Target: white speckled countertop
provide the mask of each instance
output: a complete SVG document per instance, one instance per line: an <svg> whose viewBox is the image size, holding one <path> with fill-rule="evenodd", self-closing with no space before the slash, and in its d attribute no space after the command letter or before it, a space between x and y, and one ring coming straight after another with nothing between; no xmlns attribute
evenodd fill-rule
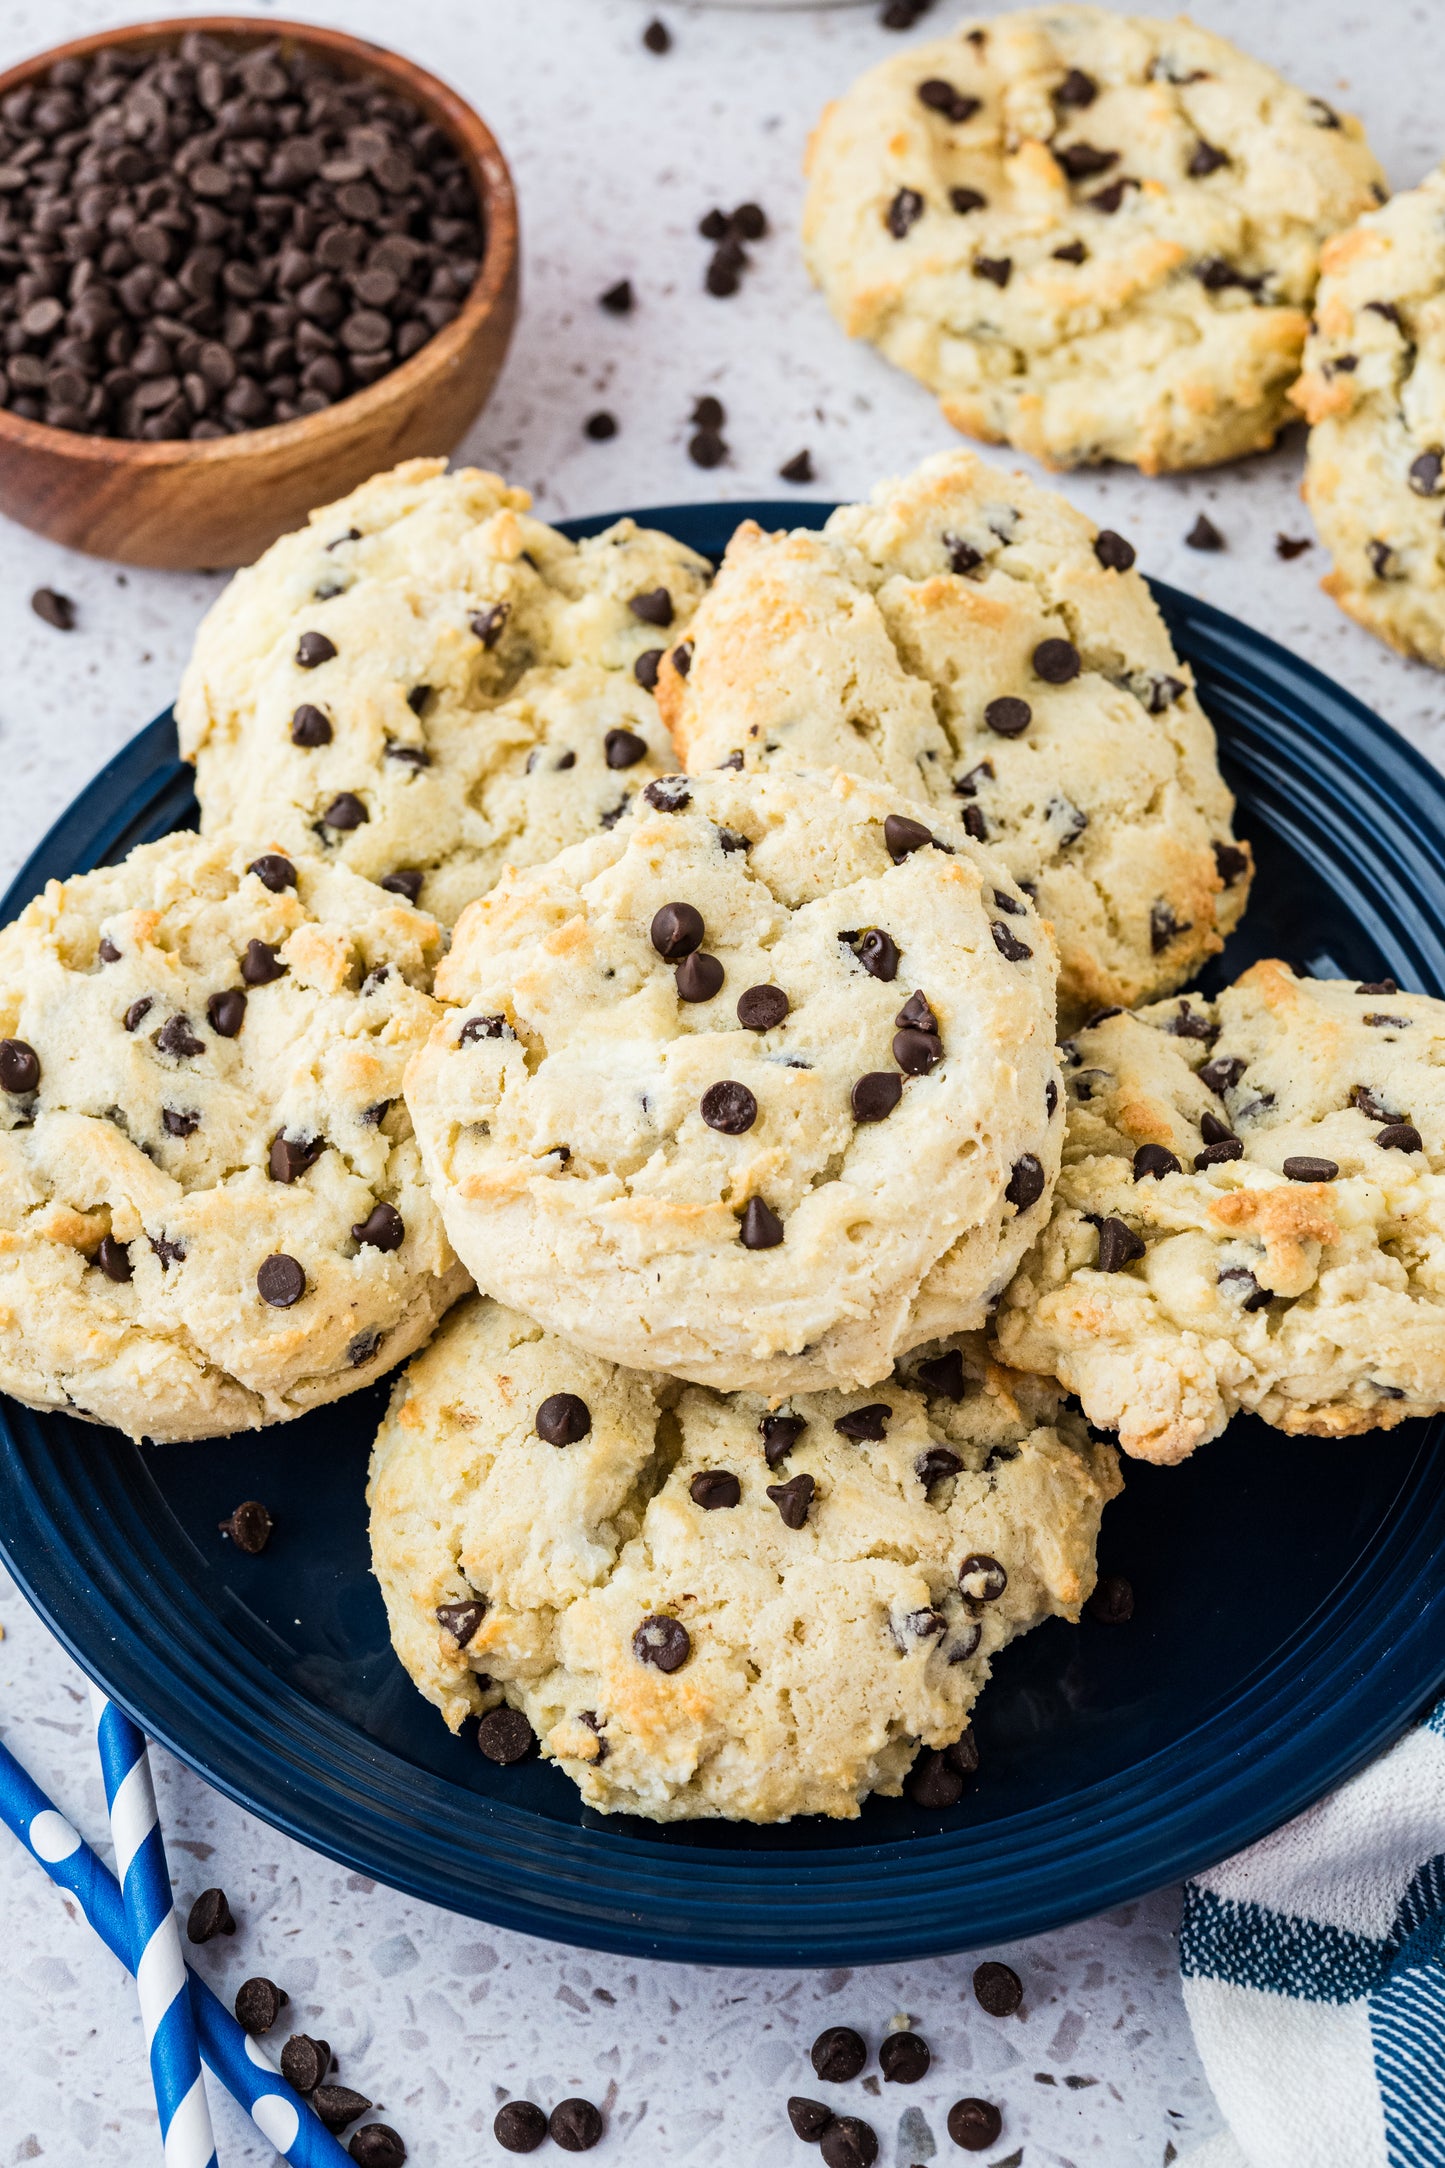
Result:
<svg viewBox="0 0 1445 2168"><path fill-rule="evenodd" d="M567 1951L446 1915L348 1874L247 1817L166 1756L156 1755L161 1810L180 1899L219 1881L241 1929L199 1952L199 1965L223 1992L259 1971L288 1988L294 2024L333 2042L342 2079L373 2098L421 2164L503 2160L490 2126L501 2098L589 2094L609 2113L598 2163L764 2168L804 2158L783 2117L788 2092L819 2090L878 2125L881 2168L959 2158L942 2127L951 2100L976 2091L1003 2103L1006 2132L990 2157L1035 2168L1162 2168L1219 2127L1179 1999L1172 1892L1006 1952L1027 1986L1022 2016L993 2021L973 2003L970 1958L821 1974L702 1971ZM820 104L894 44L872 6L766 14L660 6L676 41L665 59L641 49L647 0L426 0L404 12L385 0L298 0L295 12L401 46L468 94L496 129L520 187L524 245L524 309L500 390L461 450L532 488L546 517L682 499L787 495L776 468L807 445L821 495L851 496L948 440L926 393L838 335L803 275L794 243L802 140ZM134 572L73 556L0 522L0 872L5 879L93 771L169 698L215 578ZM1135 540L1144 567L1237 613L1340 679L1438 760L1445 761L1445 683L1377 646L1319 595L1320 549L1281 563L1274 536L1310 533L1297 492L1301 444L1294 440L1272 456L1205 477L1147 483L1124 470L1070 479L1074 500ZM126 2168L160 2158L132 1990L71 1907L7 1839L0 1842L9 2075L0 2094L0 2168L27 2161ZM1437 89L1445 74L1445 10L1427 0L1196 0L1194 14L1362 116L1396 186L1414 182L1445 149ZM105 1818L81 1678L0 1575L0 1731L86 1835L99 1842ZM817 2088L805 2050L823 2024L850 2022L875 2042L894 2012L907 2010L934 2047L934 2070L916 2089ZM705 297L699 215L750 198L764 203L774 228L737 298ZM9 0L0 17L0 63L140 11L109 0ZM730 463L708 476L686 461L687 414L705 390L725 400ZM274 2158L229 2101L215 2096L220 2160L230 2168ZM77 630L58 635L27 607L39 583L76 598ZM1181 538L1202 507L1227 536L1222 555L1188 553ZM631 318L603 315L594 296L626 274L640 295ZM620 418L615 440L590 443L581 421L603 405ZM962 12L941 0L918 36Z"/></svg>

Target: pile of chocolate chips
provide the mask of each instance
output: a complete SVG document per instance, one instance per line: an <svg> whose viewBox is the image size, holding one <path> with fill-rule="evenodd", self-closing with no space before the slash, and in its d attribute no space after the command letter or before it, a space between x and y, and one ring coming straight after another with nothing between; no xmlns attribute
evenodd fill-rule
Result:
<svg viewBox="0 0 1445 2168"><path fill-rule="evenodd" d="M485 241L475 191L451 139L375 77L344 78L321 57L268 42L242 47L194 33L155 53L115 48L63 62L0 100L0 403L24 418L91 434L146 440L218 438L323 410L408 359L453 317L475 277Z"/></svg>

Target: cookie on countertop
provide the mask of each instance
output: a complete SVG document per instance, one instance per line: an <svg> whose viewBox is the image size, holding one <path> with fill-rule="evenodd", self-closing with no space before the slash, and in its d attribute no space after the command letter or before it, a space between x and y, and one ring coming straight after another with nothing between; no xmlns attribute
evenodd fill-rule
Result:
<svg viewBox="0 0 1445 2168"><path fill-rule="evenodd" d="M29 1406L72 1412L141 1438L198 1439L285 1420L367 1385L425 1342L442 1313L467 1286L427 1191L401 1092L403 1068L439 1013L428 992L443 936L434 920L344 869L178 833L90 874L50 885L0 936L0 1387Z"/></svg>
<svg viewBox="0 0 1445 2168"><path fill-rule="evenodd" d="M1233 800L1218 771L1214 736L1125 538L1099 530L1060 496L962 450L932 457L904 479L879 484L869 502L839 508L823 530L764 535L751 521L740 528L684 642L670 652L659 677L658 698L684 764L700 772L729 763L838 765L949 812L994 849L1052 926L1060 952L1060 999L1066 1025L1104 1005L1132 1005L1187 981L1239 920L1247 900L1251 858L1232 833Z"/></svg>
<svg viewBox="0 0 1445 2168"><path fill-rule="evenodd" d="M1063 1130L1053 1029L1056 966L1046 927L1000 866L954 822L846 774L730 773L649 784L634 814L544 866L509 873L459 920L436 990L453 1008L408 1070L406 1088L429 1179L457 1251L486 1292L602 1356L726 1389L790 1390L877 1380L900 1352L947 1329L977 1328L1045 1218Z"/></svg>
<svg viewBox="0 0 1445 2168"><path fill-rule="evenodd" d="M908 47L866 74L826 110L811 142L803 239L809 267L846 332L869 341L938 394L948 421L985 441L1006 441L1059 468L1119 459L1150 473L1208 465L1266 447L1289 417L1287 394L1297 373L1323 242L1385 196L1383 174L1356 122L1205 29L1089 7L1054 6L961 24L946 37Z"/></svg>
<svg viewBox="0 0 1445 2168"><path fill-rule="evenodd" d="M1179 1461L1244 1408L1290 1434L1346 1437L1445 1409L1445 1002L1380 984L1297 978L1283 962L1263 961L1211 1003L1189 997L1097 1021L1068 1047L1068 1139L1051 1221L1000 1306L995 1337L1003 1360L1057 1377L1132 1455L1163 1462Z"/></svg>
<svg viewBox="0 0 1445 2168"><path fill-rule="evenodd" d="M1303 374L1292 395L1311 423L1303 493L1334 563L1322 586L1352 617L1405 654L1445 668L1445 231L1445 166L1331 240L1323 252L1314 328L1306 345Z"/></svg>
<svg viewBox="0 0 1445 2168"><path fill-rule="evenodd" d="M710 573L705 561L676 541L626 520L578 545L527 513L528 494L474 468L445 473L443 460L415 460L374 478L285 537L234 578L201 626L176 705L182 752L195 763L205 833L266 834L283 849L321 854L397 891L449 923L509 865L537 862L614 821L637 790L671 761L650 688L661 648L682 631Z"/></svg>
<svg viewBox="0 0 1445 2168"><path fill-rule="evenodd" d="M397 1383L374 1450L369 1491L373 1556L400 1661L453 1729L506 1696L595 1809L669 1820L710 1816L769 1822L808 1812L853 1818L867 1793L897 1794L920 1746L943 1749L960 1736L998 1648L1050 1615L1075 1618L1092 1588L1100 1511L1120 1487L1117 1459L1041 1380L1013 1377L986 1360L980 1339L934 1343L876 1393L797 1397L780 1410L758 1395L727 1396L618 1368L479 1296L460 1307Z"/></svg>

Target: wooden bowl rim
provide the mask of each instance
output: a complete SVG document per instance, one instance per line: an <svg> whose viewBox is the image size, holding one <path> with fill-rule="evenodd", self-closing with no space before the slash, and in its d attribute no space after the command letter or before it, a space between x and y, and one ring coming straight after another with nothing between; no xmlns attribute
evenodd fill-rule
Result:
<svg viewBox="0 0 1445 2168"><path fill-rule="evenodd" d="M224 467L252 456L275 454L302 445L319 452L329 437L341 440L393 405L412 403L428 384L454 367L504 296L515 271L518 248L517 204L509 166L490 128L460 94L419 64L347 32L287 19L219 15L156 19L119 26L67 41L0 73L0 97L62 61L118 46L160 45L193 33L262 44L292 40L386 79L416 103L451 137L470 168L484 214L485 244L478 275L455 317L411 357L377 380L320 412L219 439L143 442L57 428L0 410L0 457L12 449L99 468L162 469Z"/></svg>

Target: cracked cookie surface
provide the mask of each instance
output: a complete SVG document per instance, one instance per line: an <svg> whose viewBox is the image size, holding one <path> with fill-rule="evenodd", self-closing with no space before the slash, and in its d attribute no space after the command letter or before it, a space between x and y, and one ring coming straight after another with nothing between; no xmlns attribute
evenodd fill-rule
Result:
<svg viewBox="0 0 1445 2168"><path fill-rule="evenodd" d="M1444 166L1325 245L1315 319L1294 398L1311 423L1303 492L1334 565L1321 584L1349 615L1402 652L1445 668L1445 191Z"/></svg>
<svg viewBox="0 0 1445 2168"><path fill-rule="evenodd" d="M1041 1380L1013 1376L987 1361L979 1338L923 1348L875 1395L827 1393L793 1399L781 1419L762 1396L719 1394L611 1365L479 1296L458 1308L397 1384L374 1448L369 1491L373 1559L401 1663L454 1729L506 1696L594 1808L667 1820L712 1816L764 1822L810 1813L852 1818L869 1792L897 1795L918 1750L956 1741L1000 1647L1052 1614L1074 1619L1092 1589L1099 1514L1119 1487L1117 1460ZM558 1396L574 1404L566 1442L547 1442Z"/></svg>
<svg viewBox="0 0 1445 2168"><path fill-rule="evenodd" d="M437 922L347 871L176 834L112 866L47 888L0 937L0 1386L31 1407L67 1410L155 1440L207 1437L284 1420L371 1383L426 1340L439 1316L467 1285L426 1189L401 1090L403 1068L438 1014L429 990L442 939Z"/></svg>
<svg viewBox="0 0 1445 2168"><path fill-rule="evenodd" d="M730 1389L783 1390L880 1378L898 1353L948 1327L976 1328L1045 1217L1062 1128L1053 1033L1056 964L1045 926L999 864L953 821L854 777L775 772L660 780L613 831L504 879L462 916L436 986L452 1010L411 1065L405 1086L430 1181L458 1253L487 1293L607 1357Z"/></svg>
<svg viewBox="0 0 1445 2168"><path fill-rule="evenodd" d="M809 266L840 324L936 391L950 423L987 441L1007 441L1060 468L1115 458L1152 472L1214 464L1267 446L1290 415L1286 397L1297 372L1323 241L1384 197L1383 175L1357 123L1217 36L1191 25L1065 5L961 24L947 37L911 47L872 70L826 110L810 144L803 242Z"/></svg>
<svg viewBox="0 0 1445 2168"><path fill-rule="evenodd" d="M751 522L740 528L684 642L670 650L659 677L658 698L684 764L699 772L726 764L839 766L944 810L997 852L1052 926L1060 953L1060 998L1065 1024L1106 1004L1132 1005L1186 981L1240 919L1249 890L1250 852L1232 836L1233 800L1218 771L1214 736L1124 537L1100 532L1060 496L962 450L932 457L904 479L880 484L868 503L840 507L821 530L766 535Z"/></svg>
<svg viewBox="0 0 1445 2168"><path fill-rule="evenodd" d="M1069 1132L1051 1220L1000 1306L995 1339L1005 1361L1057 1377L1128 1452L1154 1461L1177 1462L1244 1408L1286 1432L1340 1438L1445 1409L1445 1002L1379 985L1297 978L1283 962L1263 961L1210 1004L1190 996L1098 1022L1066 1046Z"/></svg>
<svg viewBox="0 0 1445 2168"><path fill-rule="evenodd" d="M374 478L278 542L231 583L203 622L175 704L183 754L195 762L205 832L268 836L283 849L320 854L408 896L448 924L510 864L536 863L613 821L638 789L670 763L648 678L663 644L680 634L709 574L704 560L672 539L626 520L578 545L527 513L528 494L474 468L446 474L442 460L416 460Z"/></svg>

